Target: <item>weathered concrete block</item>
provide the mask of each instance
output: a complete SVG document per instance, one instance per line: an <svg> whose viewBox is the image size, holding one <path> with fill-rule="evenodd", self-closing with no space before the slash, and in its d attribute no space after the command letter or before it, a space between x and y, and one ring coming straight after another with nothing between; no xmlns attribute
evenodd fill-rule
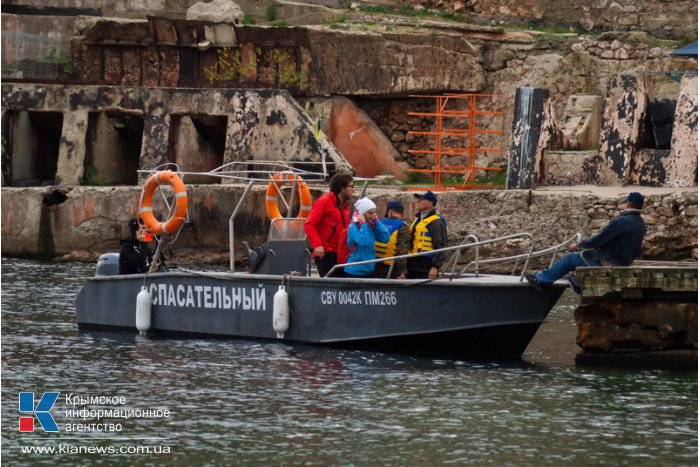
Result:
<svg viewBox="0 0 700 467"><path fill-rule="evenodd" d="M212 118L218 121L228 118L223 152L223 162L254 160L299 161L324 163L329 171L352 171L352 167L322 134L317 138L313 130L313 123L287 91L271 90L210 89L175 89L127 88L104 86L51 86L22 84L2 86L3 108L12 111L34 110L64 113L56 179L58 184L79 185L85 167L88 118L90 113L99 112L121 113L139 116L144 114L142 143L138 168L151 169L171 161L171 140L178 140L171 130L171 115ZM70 104L71 111L65 112L66 101ZM210 162L201 166L213 168Z"/></svg>
<svg viewBox="0 0 700 467"><path fill-rule="evenodd" d="M542 183L545 186L569 186L576 185L595 184L600 157L598 156L597 151L566 151L548 149L544 151L544 164L546 169Z"/></svg>
<svg viewBox="0 0 700 467"><path fill-rule="evenodd" d="M88 110L75 110L63 113L63 122L56 176L56 180L57 184L78 185L84 173L84 165L86 153L86 136L88 125L88 120L89 114Z"/></svg>
<svg viewBox="0 0 700 467"><path fill-rule="evenodd" d="M506 189L517 189L530 188L543 182L545 173L544 160L544 150L552 144L552 142L561 140L561 134L555 118L547 89L529 88L517 88L516 93L511 142L508 157L508 167L506 183Z"/></svg>
<svg viewBox="0 0 700 467"><path fill-rule="evenodd" d="M637 151L640 135L641 123L644 115L646 99L643 81L632 75L617 75L610 81L604 106L603 125L600 137L600 153L602 160L598 175L598 184L623 185L629 182L630 170L633 158Z"/></svg>
<svg viewBox="0 0 700 467"><path fill-rule="evenodd" d="M226 122L225 116L220 118L209 116L190 116L184 115L173 118L173 144L170 150L182 171L194 172L207 172L223 165L223 151L225 142ZM186 179L187 183L208 184L216 184L221 182L220 178L204 176L188 175ZM209 134L210 138L204 138L197 126ZM222 133L222 138L218 138L218 133Z"/></svg>
<svg viewBox="0 0 700 467"><path fill-rule="evenodd" d="M324 131L328 137L353 167L357 175L361 177L373 177L384 174L391 174L398 179L405 179L406 169L396 162L399 157L398 152L381 130L366 113L347 98L340 96L336 96L319 105L330 108L328 112L322 112L331 116L324 124Z"/></svg>
<svg viewBox="0 0 700 467"><path fill-rule="evenodd" d="M562 125L562 131L564 139L564 145L569 148L582 149L592 148L598 145L600 135L601 123L600 114L601 116L602 97L595 95L574 94L569 96L564 113L564 121Z"/></svg>
<svg viewBox="0 0 700 467"><path fill-rule="evenodd" d="M671 142L671 153L664 166L666 174L665 186L688 187L697 186L698 168L698 151L697 147L698 135L698 80L697 76L686 76L682 78L681 89L677 103Z"/></svg>
<svg viewBox="0 0 700 467"><path fill-rule="evenodd" d="M168 155L171 115L165 112L162 103L154 103L146 114L144 122L143 142L139 164L139 169L146 170L160 166L168 162ZM139 174L139 178L140 182L144 182L147 177L147 174Z"/></svg>
<svg viewBox="0 0 700 467"><path fill-rule="evenodd" d="M668 164L671 151L662 149L639 149L633 157L632 166L632 170L630 174L630 183L635 185L650 186L665 186L668 179L666 168Z"/></svg>

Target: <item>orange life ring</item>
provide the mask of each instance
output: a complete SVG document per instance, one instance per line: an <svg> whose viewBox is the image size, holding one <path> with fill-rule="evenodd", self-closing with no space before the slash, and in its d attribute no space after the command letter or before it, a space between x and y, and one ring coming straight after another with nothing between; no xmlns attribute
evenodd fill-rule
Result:
<svg viewBox="0 0 700 467"><path fill-rule="evenodd" d="M184 183L180 177L174 172L168 170L157 172L148 179L145 185L139 212L144 223L151 233L156 235L171 234L177 231L184 221L187 215L188 203L187 191ZM175 193L175 211L171 217L165 222L161 222L156 219L153 213L152 206L152 197L157 187L164 184L170 185L173 189Z"/></svg>
<svg viewBox="0 0 700 467"><path fill-rule="evenodd" d="M279 185L290 184L296 183L296 190L300 200L300 210L296 218L307 218L310 212L312 204L312 197L308 186L299 175L293 173L286 172L274 174L272 181L268 184L266 192L266 209L270 219L274 219L282 217L278 207L278 203Z"/></svg>

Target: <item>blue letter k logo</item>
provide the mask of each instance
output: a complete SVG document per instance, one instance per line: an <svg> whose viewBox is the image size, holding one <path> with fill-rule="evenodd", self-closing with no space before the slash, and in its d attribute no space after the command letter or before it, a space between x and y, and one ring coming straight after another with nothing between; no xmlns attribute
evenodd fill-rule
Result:
<svg viewBox="0 0 700 467"><path fill-rule="evenodd" d="M50 412L54 405L60 393L61 392L45 392L42 396L35 410L34 407L34 392L19 392L19 412L33 412L45 432L58 432L59 429L53 417Z"/></svg>

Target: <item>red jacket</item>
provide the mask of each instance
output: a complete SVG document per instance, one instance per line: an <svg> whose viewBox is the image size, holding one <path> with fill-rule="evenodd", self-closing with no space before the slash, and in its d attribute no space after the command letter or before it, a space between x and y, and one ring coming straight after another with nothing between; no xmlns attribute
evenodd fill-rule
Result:
<svg viewBox="0 0 700 467"><path fill-rule="evenodd" d="M341 205L339 200L332 192L323 195L315 201L308 217L304 223L304 229L313 250L319 246L323 246L325 252L337 252L340 233L342 229L347 227L349 222L350 206L346 201Z"/></svg>

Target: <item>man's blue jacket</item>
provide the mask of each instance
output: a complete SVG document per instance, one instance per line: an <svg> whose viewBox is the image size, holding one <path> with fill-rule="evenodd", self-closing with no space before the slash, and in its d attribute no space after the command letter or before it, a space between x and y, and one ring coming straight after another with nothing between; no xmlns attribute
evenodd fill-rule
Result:
<svg viewBox="0 0 700 467"><path fill-rule="evenodd" d="M641 211L637 209L627 209L614 219L594 236L578 243L578 250L591 249L597 250L594 257L604 263L610 263L614 265L625 266L632 264L633 260L642 254L642 243L646 230L646 225L641 215ZM585 252L584 259L589 257Z"/></svg>

